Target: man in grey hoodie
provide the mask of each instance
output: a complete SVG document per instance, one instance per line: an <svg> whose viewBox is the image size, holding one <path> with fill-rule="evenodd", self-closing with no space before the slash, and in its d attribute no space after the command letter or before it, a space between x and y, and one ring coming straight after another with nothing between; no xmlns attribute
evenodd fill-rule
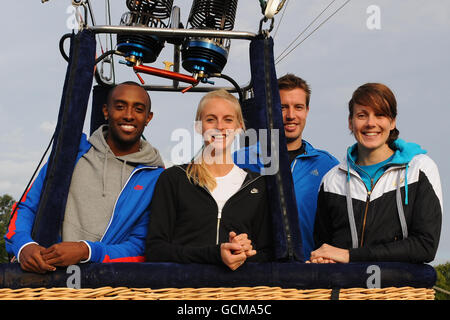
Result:
<svg viewBox="0 0 450 320"><path fill-rule="evenodd" d="M63 241L48 248L43 247L33 241L24 244L16 254L23 270L42 273L55 270L55 266L66 266L80 262L143 261L143 249L142 234L146 228L145 220L148 212L143 215L142 211L146 211L152 195L154 183L148 184L149 179L156 181L164 165L157 149L141 138L143 131L153 117L151 110L151 101L147 91L134 82L125 82L112 89L103 108L103 112L108 124L97 129L88 140L90 145L85 153L81 155L75 167L72 177L61 234ZM153 171L138 181L142 171ZM118 237L116 233L121 233L126 226L130 231ZM148 193L143 197L135 194L143 189L145 184L145 189L139 194ZM133 187L128 186L128 182L133 177ZM135 213L137 206L141 212ZM134 219L135 223L127 226ZM137 234L136 239L130 239Z"/></svg>

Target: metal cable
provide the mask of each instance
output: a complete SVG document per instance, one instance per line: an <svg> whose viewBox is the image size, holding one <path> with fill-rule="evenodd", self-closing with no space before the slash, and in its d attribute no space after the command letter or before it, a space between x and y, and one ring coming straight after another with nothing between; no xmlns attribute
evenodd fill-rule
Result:
<svg viewBox="0 0 450 320"><path fill-rule="evenodd" d="M284 9L282 15L280 19L280 21L277 26L274 33L273 38L274 40L276 36L279 28L283 20L285 14L287 10L287 5L288 7L289 0L286 0L284 4L282 5L284 5Z"/></svg>
<svg viewBox="0 0 450 320"><path fill-rule="evenodd" d="M295 42L296 41L306 32L313 23L319 19L322 15L336 0L332 0L320 13L311 23L302 31L299 34L279 55L275 60L279 59L279 57L283 55Z"/></svg>
<svg viewBox="0 0 450 320"><path fill-rule="evenodd" d="M310 33L294 47L290 50L283 56L281 57L282 54L276 59L275 64L277 64L283 60L285 58L301 44L307 39L316 31L329 20L336 14L346 5L352 0L348 0L336 10L327 18L321 23ZM309 26L305 29L306 30ZM335 0L333 0L334 3Z"/></svg>

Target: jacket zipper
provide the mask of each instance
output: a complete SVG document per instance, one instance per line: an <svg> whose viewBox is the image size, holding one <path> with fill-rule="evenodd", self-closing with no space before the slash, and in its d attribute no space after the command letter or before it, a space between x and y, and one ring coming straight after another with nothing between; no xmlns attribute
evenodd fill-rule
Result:
<svg viewBox="0 0 450 320"><path fill-rule="evenodd" d="M218 205L211 193L206 187L200 187L204 190L209 194L217 208L217 219L216 236L216 245L218 245L219 237L219 229L220 225L221 217L222 210L218 207Z"/></svg>
<svg viewBox="0 0 450 320"><path fill-rule="evenodd" d="M125 189L128 184L130 180L135 174L136 173L143 170L154 169L159 168L157 167L143 167L135 169L132 173L131 173L126 182L122 188L116 199L113 209L111 217L107 226L104 233L103 234L101 240L100 238L100 242L104 240L103 239L109 229L110 226L113 220L116 209L116 206L121 195Z"/></svg>
<svg viewBox="0 0 450 320"><path fill-rule="evenodd" d="M218 209L217 225L216 230L216 245L220 244L219 243L219 233L220 223L221 219L222 211L221 209Z"/></svg>
<svg viewBox="0 0 450 320"><path fill-rule="evenodd" d="M219 243L219 232L223 209L228 202L243 189L258 179L262 177L262 175L260 175L255 178L242 185L223 205L222 210L218 208L217 202L216 201L209 190L205 187L200 187L208 193L214 202L217 208L217 216L216 237L216 245L220 244ZM186 172L186 170L180 166L177 166L181 169Z"/></svg>
<svg viewBox="0 0 450 320"><path fill-rule="evenodd" d="M371 191L367 191L367 195L366 202L365 210L363 220L361 236L360 247L362 247L364 242L364 237L366 221L368 211L368 207L370 202L370 199ZM371 179L371 190L373 190L373 179Z"/></svg>
<svg viewBox="0 0 450 320"><path fill-rule="evenodd" d="M259 176L255 178L242 185L224 204L222 208L222 209L219 209L217 205L217 203L211 193L206 187L202 187L211 197L214 201L218 209L217 219L216 236L216 245L220 244L219 243L219 232L222 215L223 210L228 202L243 189L258 179L262 177L263 176Z"/></svg>
<svg viewBox="0 0 450 320"><path fill-rule="evenodd" d="M364 237L366 222L367 215L368 211L368 207L370 202L370 197L375 186L381 179L385 174L391 171L399 169L404 168L404 166L395 166L393 167L389 167L379 178L375 183L374 185L373 180L372 178L371 181L371 191L369 191L362 180L359 176L359 175L355 174L350 171L350 173L354 176L355 176L361 180L367 191L366 205L365 208L363 219L363 223L362 227L361 236L360 247L362 247L364 243ZM363 171L365 170L360 169Z"/></svg>
<svg viewBox="0 0 450 320"><path fill-rule="evenodd" d="M314 154L310 155L312 154L307 154L306 150L303 154L297 155L297 156L293 162L292 162L290 166L291 168L291 173L293 174L295 167L297 163L298 159L302 158L306 158L314 156Z"/></svg>
<svg viewBox="0 0 450 320"><path fill-rule="evenodd" d="M294 171L294 167L295 168L297 162L297 158L295 158L295 160L291 166L291 173L295 172Z"/></svg>

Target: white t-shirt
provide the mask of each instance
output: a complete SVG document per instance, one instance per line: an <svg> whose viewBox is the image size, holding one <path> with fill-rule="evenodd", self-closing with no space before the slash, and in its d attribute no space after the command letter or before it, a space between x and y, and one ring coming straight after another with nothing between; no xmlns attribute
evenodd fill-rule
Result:
<svg viewBox="0 0 450 320"><path fill-rule="evenodd" d="M234 165L231 171L226 175L222 177L215 177L217 185L215 189L211 193L217 204L219 209L219 218L221 218L221 212L224 205L227 200L231 197L239 190L243 183L247 174L244 170L235 165Z"/></svg>

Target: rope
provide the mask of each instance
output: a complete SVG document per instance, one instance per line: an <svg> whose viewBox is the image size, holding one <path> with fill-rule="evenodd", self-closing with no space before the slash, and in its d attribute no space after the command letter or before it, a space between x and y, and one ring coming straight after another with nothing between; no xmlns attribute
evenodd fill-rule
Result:
<svg viewBox="0 0 450 320"><path fill-rule="evenodd" d="M282 15L280 19L280 21L277 26L274 33L273 38L274 40L276 36L279 28L283 20L285 14L287 10L287 5L288 7L289 0L286 0L285 3L284 9Z"/></svg>
<svg viewBox="0 0 450 320"><path fill-rule="evenodd" d="M36 168L30 179L21 196L18 201L17 201L13 210L11 213L8 223L7 228L8 229L12 219L13 219L16 213L21 202L29 188L35 177L38 171L41 166L43 161L51 146L55 138L55 133L54 133L51 138L49 143Z"/></svg>
<svg viewBox="0 0 450 320"><path fill-rule="evenodd" d="M317 21L317 20L336 0L332 0L327 6L327 7L323 9L321 13L314 19L313 20L304 30L300 32L298 36L286 47L276 59L276 60L280 58L295 42L296 41L304 34L315 21ZM281 24L281 21L280 22Z"/></svg>
<svg viewBox="0 0 450 320"><path fill-rule="evenodd" d="M444 289L440 288L436 286L434 286L433 289L435 289L435 290L450 296L450 292Z"/></svg>
<svg viewBox="0 0 450 320"><path fill-rule="evenodd" d="M105 20L107 24L111 25L111 9L110 0L105 0ZM110 65L111 69L112 81L114 84L115 82L115 76L114 61L114 57L112 56L110 57L111 61ZM109 34L109 44L108 46L108 42L106 39L106 51L108 51L113 48L113 39L112 34ZM109 81L111 80L111 79L105 79ZM105 38L108 39L108 36Z"/></svg>
<svg viewBox="0 0 450 320"><path fill-rule="evenodd" d="M276 59L275 64L277 64L283 60L285 58L301 44L307 39L316 31L329 20L336 14L346 5L352 0L348 0L336 10L326 19L300 42L293 48L282 57L281 56L283 53L279 55L280 56ZM309 27L309 26L301 33L303 34ZM323 12L310 24L311 25ZM335 1L337 0L333 0L331 4L329 6ZM298 39L301 35L301 34L296 38Z"/></svg>
<svg viewBox="0 0 450 320"><path fill-rule="evenodd" d="M94 14L90 0L86 0L85 5L86 3L87 9L91 18L92 25L95 26L96 26L96 22L95 19ZM100 45L101 52L103 53L104 51L103 45L101 40L100 35L97 35L98 41ZM87 20L85 23L87 24Z"/></svg>

